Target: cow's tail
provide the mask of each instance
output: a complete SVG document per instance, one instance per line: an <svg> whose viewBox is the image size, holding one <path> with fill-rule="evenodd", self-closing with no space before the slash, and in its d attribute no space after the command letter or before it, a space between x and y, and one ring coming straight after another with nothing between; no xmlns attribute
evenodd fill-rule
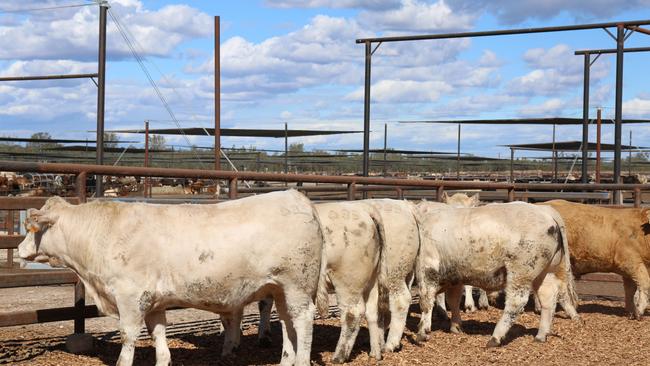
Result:
<svg viewBox="0 0 650 366"><path fill-rule="evenodd" d="M326 249L327 247L323 233L323 229L316 209L313 203L311 202L313 214L318 224L319 232L321 240L321 249L320 268L316 294L315 304L317 309L318 315L322 318L327 318L329 315L329 297L327 281L327 254Z"/></svg>
<svg viewBox="0 0 650 366"><path fill-rule="evenodd" d="M389 310L389 305L388 276L387 259L384 257L387 255L385 247L387 245L385 228L382 216L377 208L371 204L368 204L369 209L368 211L372 219L377 231L379 243L380 253L379 263L378 263L376 280L378 288L378 309L380 315L387 314Z"/></svg>
<svg viewBox="0 0 650 366"><path fill-rule="evenodd" d="M574 278L570 261L570 255L568 241L568 236L566 232L566 227L564 221L561 216L556 210L549 206L548 207L552 214L553 218L560 230L560 239L562 242L564 276L563 281L567 291L561 291L560 296L566 296L566 300L575 308L578 306L579 298L577 292Z"/></svg>

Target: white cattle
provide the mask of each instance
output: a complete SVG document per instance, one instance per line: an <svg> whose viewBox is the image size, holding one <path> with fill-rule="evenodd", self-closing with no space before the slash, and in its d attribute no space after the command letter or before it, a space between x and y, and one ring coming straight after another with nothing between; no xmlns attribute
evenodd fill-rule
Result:
<svg viewBox="0 0 650 366"><path fill-rule="evenodd" d="M453 207L476 207L480 204L478 192L470 197L462 193L458 193L450 196L445 192L443 194L443 202ZM464 291L465 295L464 306L465 311L472 312L476 311L477 309L473 296L473 286L464 286ZM486 291L482 289L479 289L479 309L489 309L489 304L488 297ZM444 307L444 301L440 306Z"/></svg>
<svg viewBox="0 0 650 366"><path fill-rule="evenodd" d="M341 332L332 361L336 363L342 363L348 360L354 345L364 312L370 335L370 355L380 361L383 337L378 324L378 290L377 283L382 236L381 219L376 209L364 201L354 201L318 204L314 205L320 221L324 239L327 264L327 277L334 288L341 315ZM270 297L259 301L260 319L258 337L261 345L269 345L271 336L270 331L270 316L274 298ZM238 344L240 319L229 319L224 324L227 343Z"/></svg>
<svg viewBox="0 0 650 366"><path fill-rule="evenodd" d="M157 205L140 203L94 202L74 206L57 197L49 199L41 210L30 210L25 224L29 233L19 247L19 256L28 260L41 256L57 257L77 273L102 313L119 318L123 345L117 365L132 365L135 343L144 320L155 343L157 365L169 365L171 360L165 336L165 309L176 306L191 307L226 314L239 311L246 304L270 295L276 299L278 312L283 324L283 347L281 365L309 365L314 311L314 300L317 296L319 311L326 312L326 286L323 265L323 240L317 216L310 201L302 194L292 190L261 195L212 205Z"/></svg>
<svg viewBox="0 0 650 366"><path fill-rule="evenodd" d="M379 279L379 293L380 323L382 331L386 325L385 320L390 318L389 331L383 348L383 352L393 352L399 348L401 339L406 324L411 298L410 288L414 277L414 268L420 244L418 228L415 216L415 206L408 201L388 199L373 199L363 201L376 208L380 216L384 234L381 252Z"/></svg>
<svg viewBox="0 0 650 366"><path fill-rule="evenodd" d="M509 204L497 204L474 208L439 209L431 208L419 211L418 216L421 244L416 267L416 274L420 288L420 303L422 315L418 329L418 340L427 340L431 327L431 314L434 298L437 293L446 290L452 313L451 332L461 332L460 299L465 283L488 290L506 289L506 303L503 316L498 323L487 346L499 346L514 321L527 303L531 290L536 291L542 304L542 313L536 341L545 341L550 330L558 294L568 294L570 298L560 298L565 308L570 307L570 315L578 317L574 310L577 302L571 270L565 227L561 217L552 209L521 203Z"/></svg>

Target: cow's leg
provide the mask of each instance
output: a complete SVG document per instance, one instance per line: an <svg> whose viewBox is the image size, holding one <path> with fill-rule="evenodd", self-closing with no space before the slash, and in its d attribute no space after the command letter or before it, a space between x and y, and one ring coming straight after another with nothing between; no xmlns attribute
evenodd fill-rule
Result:
<svg viewBox="0 0 650 366"><path fill-rule="evenodd" d="M448 320L449 318L447 313L446 304L446 297L444 292L441 292L435 296L435 310L437 318L441 320Z"/></svg>
<svg viewBox="0 0 650 366"><path fill-rule="evenodd" d="M145 323L148 331L154 341L156 353L156 366L166 366L171 364L171 357L166 338L166 321L165 310L152 312L145 315Z"/></svg>
<svg viewBox="0 0 650 366"><path fill-rule="evenodd" d="M525 280L514 278L511 273L508 273L508 283L506 287L506 298L504 312L494 330L491 338L487 344L487 347L493 347L500 346L507 333L516 319L523 310L527 302L530 295L531 286L526 284Z"/></svg>
<svg viewBox="0 0 650 366"><path fill-rule="evenodd" d="M650 294L650 278L646 267L642 262L637 266L634 279L638 287L638 297L635 309L634 315L637 320L641 320L644 314L648 304L648 297Z"/></svg>
<svg viewBox="0 0 650 366"><path fill-rule="evenodd" d="M487 310L489 307L489 302L487 294L485 290L481 289L479 289L479 293L478 308L482 310Z"/></svg>
<svg viewBox="0 0 650 366"><path fill-rule="evenodd" d="M630 317L634 317L635 313L635 303L634 299L635 297L635 293L637 290L637 286L635 282L630 278L626 276L623 276L623 280L625 296L625 308Z"/></svg>
<svg viewBox="0 0 650 366"><path fill-rule="evenodd" d="M432 311L438 288L437 284L430 283L425 279L419 277L420 306L421 312L421 316L418 328L418 333L416 339L419 342L426 341L431 330Z"/></svg>
<svg viewBox="0 0 650 366"><path fill-rule="evenodd" d="M544 278L541 284L535 293L537 294L536 299L538 299L541 307L541 311L540 322L537 335L536 335L535 340L539 342L545 342L547 336L551 331L553 316L555 312L558 294L560 287L558 278L552 273L548 273Z"/></svg>
<svg viewBox="0 0 650 366"><path fill-rule="evenodd" d="M231 355L235 349L239 346L240 342L241 332L241 323L242 319L243 307L242 309L236 310L230 313L221 314L221 320L225 330L224 342L221 355L223 357Z"/></svg>
<svg viewBox="0 0 650 366"><path fill-rule="evenodd" d="M273 297L270 296L264 299L263 299L258 302L258 306L260 317L259 321L258 334L258 342L261 347L271 347L272 343L272 337L270 321L273 303Z"/></svg>
<svg viewBox="0 0 650 366"><path fill-rule="evenodd" d="M542 308L542 306L538 295L537 292L533 292L532 294L534 303L534 312L537 314L541 314Z"/></svg>
<svg viewBox="0 0 650 366"><path fill-rule="evenodd" d="M352 295L342 294L336 297L341 314L341 330L340 335L335 352L332 358L332 363L343 363L349 358L360 327L361 318L365 310L364 302L362 297Z"/></svg>
<svg viewBox="0 0 650 366"><path fill-rule="evenodd" d="M465 299L464 302L464 310L468 312L472 312L476 311L476 306L473 297L473 287L471 286L464 286Z"/></svg>
<svg viewBox="0 0 650 366"><path fill-rule="evenodd" d="M118 303L119 318L119 324L122 342L122 348L117 362L117 366L130 366L133 364L133 360L135 348L135 342L139 335L142 326L143 316L142 312L139 309L138 304L129 302L128 303L122 304Z"/></svg>
<svg viewBox="0 0 650 366"><path fill-rule="evenodd" d="M285 301L286 311L292 323L294 331L295 348L294 366L309 366L312 340L313 334L313 322L316 311L315 305L310 294L298 289L285 289ZM276 309L278 306L278 302L276 298ZM287 333L290 328L287 326Z"/></svg>
<svg viewBox="0 0 650 366"><path fill-rule="evenodd" d="M450 305L452 314L450 326L450 332L458 334L458 333L462 333L462 322L460 314L460 303L464 287L461 283L461 285L456 285L451 287L446 291L446 295Z"/></svg>
<svg viewBox="0 0 650 366"><path fill-rule="evenodd" d="M295 365L294 364L296 358L297 337L293 322L288 312L286 300L284 294L274 296L276 308L282 326L283 340L282 355L280 365L285 366Z"/></svg>
<svg viewBox="0 0 650 366"><path fill-rule="evenodd" d="M401 345L401 340L406 324L408 314L408 310L411 302L411 294L408 287L405 282L400 284L400 286L397 290L390 294L390 304L391 320L386 343L384 346L384 352L392 352L398 349Z"/></svg>
<svg viewBox="0 0 650 366"><path fill-rule="evenodd" d="M378 304L379 298L378 287L378 283L376 280L374 285L371 289L366 297L365 309L365 313L370 339L370 356L375 358L377 360L381 360L381 352L383 344L384 333L381 330L378 323L379 319L379 309Z"/></svg>

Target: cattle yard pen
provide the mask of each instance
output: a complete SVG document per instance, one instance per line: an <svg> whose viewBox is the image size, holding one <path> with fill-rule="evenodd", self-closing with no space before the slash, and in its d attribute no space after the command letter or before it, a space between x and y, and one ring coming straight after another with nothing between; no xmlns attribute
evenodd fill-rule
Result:
<svg viewBox="0 0 650 366"><path fill-rule="evenodd" d="M362 197L363 193L376 194L387 191L395 198L413 198L405 192L419 192L418 197L441 201L445 190L479 190L482 198L506 201L559 198L578 199L612 203L614 191L631 193L635 207L641 207L643 192L650 192L650 184L578 184L538 183L499 183L475 181L412 180L404 179L351 176L332 176L182 169L129 167L74 164L33 163L6 161L0 161L0 171L63 174L75 175L75 196L65 198L72 204L87 202L86 178L92 175L185 178L224 180L228 182L228 199L234 199L247 194L261 193L286 188L282 187L239 188L238 183L244 181L256 181L297 183L296 188L309 196L330 192L343 193L342 199L354 200ZM0 250L7 250L9 268L0 270L0 288L22 287L65 284L75 284L74 307L69 307L16 312L0 313L0 327L32 324L66 320L74 320L74 333L85 333L85 319L99 316L96 306L86 306L84 287L72 271L65 269L38 270L13 268L13 251L25 237L16 233L20 223L17 211L42 207L47 197L0 197L0 213L6 212L5 219L6 235L0 235ZM181 202L210 203L215 199L199 199L193 198L155 201L173 203ZM329 186L302 186L303 183L327 183ZM609 281L608 277L600 277L596 280Z"/></svg>

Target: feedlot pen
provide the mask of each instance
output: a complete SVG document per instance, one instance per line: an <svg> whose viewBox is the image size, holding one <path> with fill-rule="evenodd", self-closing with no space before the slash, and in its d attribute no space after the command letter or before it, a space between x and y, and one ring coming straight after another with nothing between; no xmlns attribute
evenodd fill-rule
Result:
<svg viewBox="0 0 650 366"><path fill-rule="evenodd" d="M463 314L465 335L447 333L448 321L435 321L430 341L418 346L414 341L419 314L415 300L400 353L386 355L383 364L425 364L456 363L471 364L529 362L544 364L564 364L568 362L583 364L621 363L648 364L643 351L650 329L641 322L626 320L622 301L622 285L618 276L606 274L584 276L577 286L583 300L578 310L587 324L580 326L563 317L562 311L554 322L554 336L545 344L532 343L539 317L531 311L524 313L513 329L504 348L487 350L483 347L501 313L500 308ZM95 305L86 304L84 291L75 274L65 269L19 269L14 265L13 251L24 237L20 233L20 211L41 207L47 198L37 197L0 197L0 267L0 317L0 363L51 364L113 364L117 359L120 346L116 320L99 316ZM346 176L327 176L196 170L98 166L94 165L0 162L0 171L76 174L76 196L66 198L73 204L87 201L86 177L92 174L119 176L188 177L228 181L227 199L284 188L280 187L239 188L239 181L289 182L315 200L360 199L364 196L440 200L444 191L480 191L481 199L503 201L562 198L609 204L615 192L620 192L638 207L650 185L600 184L534 184L411 180ZM191 309L182 309L169 312L169 340L173 361L182 364L273 364L278 362L282 333L276 329L271 350L257 346L256 313L255 306L249 306L246 311L244 336L237 356L225 359L219 357L223 337L219 335L221 327L214 314ZM329 365L339 331L337 318L316 320L312 360ZM65 351L65 336L74 333L91 333L95 338L95 352L88 355L74 355ZM155 354L152 343L144 331L136 355L137 363L154 364ZM352 364L368 364L368 332L363 328L353 354ZM164 202L215 202L192 197L170 200ZM336 306L332 301L331 313L336 316Z"/></svg>

